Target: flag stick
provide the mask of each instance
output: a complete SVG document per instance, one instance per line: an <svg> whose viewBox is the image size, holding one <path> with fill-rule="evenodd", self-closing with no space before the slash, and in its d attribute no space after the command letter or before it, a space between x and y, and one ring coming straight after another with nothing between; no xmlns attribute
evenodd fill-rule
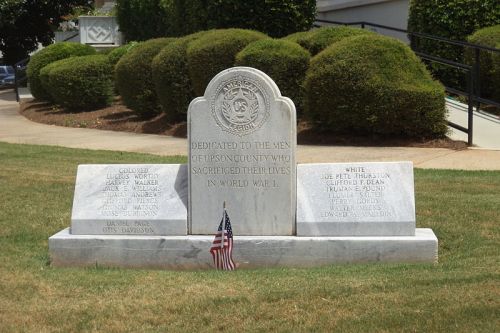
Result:
<svg viewBox="0 0 500 333"><path fill-rule="evenodd" d="M221 250L222 250L224 246L225 222L225 215L226 207L226 203L224 200L223 205L223 213L222 224L222 228L221 233L222 231L221 238L222 236L221 245ZM222 251L221 254L222 256Z"/></svg>

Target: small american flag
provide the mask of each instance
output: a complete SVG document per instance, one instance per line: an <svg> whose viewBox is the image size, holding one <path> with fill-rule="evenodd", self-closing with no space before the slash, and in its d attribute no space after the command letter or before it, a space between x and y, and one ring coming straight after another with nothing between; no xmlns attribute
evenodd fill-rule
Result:
<svg viewBox="0 0 500 333"><path fill-rule="evenodd" d="M235 270L235 264L232 259L233 239L233 235L230 220L228 214L224 208L223 216L211 247L210 252L212 255L214 263L217 269L224 270Z"/></svg>

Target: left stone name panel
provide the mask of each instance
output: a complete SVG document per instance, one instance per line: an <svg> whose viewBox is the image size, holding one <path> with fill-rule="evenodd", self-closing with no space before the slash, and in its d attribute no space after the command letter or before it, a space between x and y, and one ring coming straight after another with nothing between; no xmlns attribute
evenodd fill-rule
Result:
<svg viewBox="0 0 500 333"><path fill-rule="evenodd" d="M187 235L187 211L188 185L187 166L176 164L108 164L106 165L79 165L77 174L71 221L71 234L82 235Z"/></svg>

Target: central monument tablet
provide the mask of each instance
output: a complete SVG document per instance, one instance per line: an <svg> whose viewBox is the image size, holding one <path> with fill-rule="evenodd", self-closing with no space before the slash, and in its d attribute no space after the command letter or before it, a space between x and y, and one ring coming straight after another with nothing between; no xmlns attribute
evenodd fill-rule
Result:
<svg viewBox="0 0 500 333"><path fill-rule="evenodd" d="M295 153L296 145L296 113L294 104L290 99L281 96L279 89L270 77L257 69L245 67L234 67L220 73L211 80L203 96L191 101L188 112L189 165L189 234L213 234L222 216L222 205L225 200L231 216L233 231L236 235L293 235L295 231L296 175Z"/></svg>

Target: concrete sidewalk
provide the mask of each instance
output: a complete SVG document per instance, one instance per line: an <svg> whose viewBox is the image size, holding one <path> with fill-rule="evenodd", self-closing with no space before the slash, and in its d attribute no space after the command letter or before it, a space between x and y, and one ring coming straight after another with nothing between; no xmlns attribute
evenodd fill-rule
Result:
<svg viewBox="0 0 500 333"><path fill-rule="evenodd" d="M28 120L18 113L19 106L12 90L0 90L0 141L14 143L49 145L79 148L148 153L160 155L187 155L187 140L183 139L164 136L77 128L69 128L35 123ZM441 148L383 147L312 146L299 145L297 149L297 163L380 161L412 161L417 168L455 169L477 170L500 170L500 150L469 149L460 151Z"/></svg>
<svg viewBox="0 0 500 333"><path fill-rule="evenodd" d="M473 111L473 144L479 147L494 150L500 150L500 117L488 114L482 111ZM467 105L447 98L448 120L463 127L468 128L468 110ZM454 140L459 140L467 142L467 134L452 128L450 128L450 132L448 136Z"/></svg>

